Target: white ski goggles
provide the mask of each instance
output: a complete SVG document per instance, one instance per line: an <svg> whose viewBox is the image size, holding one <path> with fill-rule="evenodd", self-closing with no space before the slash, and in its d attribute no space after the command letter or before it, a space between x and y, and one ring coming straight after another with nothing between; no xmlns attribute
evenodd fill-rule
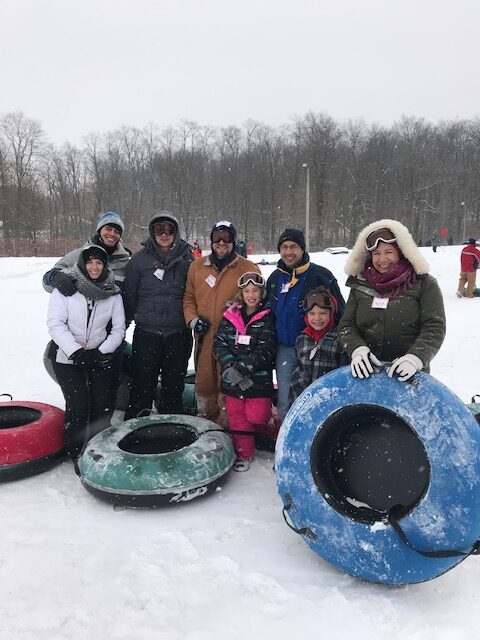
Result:
<svg viewBox="0 0 480 640"><path fill-rule="evenodd" d="M381 228L370 233L366 240L366 249L370 252L376 250L380 241L388 244L392 244L397 242L397 238L389 229L385 228Z"/></svg>
<svg viewBox="0 0 480 640"><path fill-rule="evenodd" d="M245 288L248 284L252 284L257 287L264 288L266 284L264 279L262 275L256 272L247 272L240 277L238 281L238 287L241 289Z"/></svg>

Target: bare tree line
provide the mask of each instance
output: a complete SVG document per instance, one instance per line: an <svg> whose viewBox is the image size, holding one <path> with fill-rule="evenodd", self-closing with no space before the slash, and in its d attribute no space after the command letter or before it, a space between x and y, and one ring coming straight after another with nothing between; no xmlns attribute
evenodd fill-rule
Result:
<svg viewBox="0 0 480 640"><path fill-rule="evenodd" d="M48 142L40 123L17 111L0 115L0 219L3 223L3 239L0 250L5 255L17 255L20 239L24 240L22 251L43 255L61 243L82 241L92 233L95 216L105 210L117 210L125 220L127 243L135 244L145 237L148 220L156 212L167 208L179 218L185 239L208 244L209 231L215 221L226 218L235 222L242 237L258 251L274 250L279 232L287 226L305 227L306 165L310 172L310 247L315 250L331 245L351 246L360 228L381 216L399 219L410 228L417 242L424 243L434 232L447 227L455 242L462 242L466 235L478 235L480 208L480 119L432 123L419 118L404 118L389 127L356 122L340 123L325 114L309 113L278 129L251 120L240 127L214 128L187 121L169 129L123 127L102 135L88 135L79 148L67 142L60 149Z"/></svg>

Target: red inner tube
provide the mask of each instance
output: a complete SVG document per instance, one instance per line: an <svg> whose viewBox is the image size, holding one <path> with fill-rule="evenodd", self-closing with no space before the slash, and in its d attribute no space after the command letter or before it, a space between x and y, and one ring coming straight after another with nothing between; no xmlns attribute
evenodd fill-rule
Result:
<svg viewBox="0 0 480 640"><path fill-rule="evenodd" d="M64 445L64 412L60 409L51 405L35 402L22 401L18 402L0 402L0 466L21 463L51 455L63 449Z"/></svg>

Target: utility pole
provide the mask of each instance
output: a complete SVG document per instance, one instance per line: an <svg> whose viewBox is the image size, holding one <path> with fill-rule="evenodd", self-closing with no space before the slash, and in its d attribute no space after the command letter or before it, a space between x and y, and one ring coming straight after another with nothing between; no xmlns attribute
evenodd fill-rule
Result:
<svg viewBox="0 0 480 640"><path fill-rule="evenodd" d="M302 167L306 169L306 183L305 206L305 230L306 250L308 253L309 249L310 221L310 171L308 163L303 163Z"/></svg>

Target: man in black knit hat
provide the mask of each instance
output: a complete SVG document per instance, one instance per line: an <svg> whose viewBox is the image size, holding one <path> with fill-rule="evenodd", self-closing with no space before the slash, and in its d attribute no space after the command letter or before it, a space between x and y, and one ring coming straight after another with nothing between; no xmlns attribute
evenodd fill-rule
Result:
<svg viewBox="0 0 480 640"><path fill-rule="evenodd" d="M311 263L306 248L305 239L303 231L293 228L286 228L280 235L277 246L280 256L276 269L269 277L267 283L268 300L275 315L276 321L277 343L276 370L278 393L277 407L280 418L284 419L289 407L288 399L292 370L295 364L295 342L297 337L305 327L304 312L302 302L306 294L311 290L320 286L327 288L338 301L338 310L335 316L335 325L337 325L344 311L345 302L334 275L327 268Z"/></svg>

